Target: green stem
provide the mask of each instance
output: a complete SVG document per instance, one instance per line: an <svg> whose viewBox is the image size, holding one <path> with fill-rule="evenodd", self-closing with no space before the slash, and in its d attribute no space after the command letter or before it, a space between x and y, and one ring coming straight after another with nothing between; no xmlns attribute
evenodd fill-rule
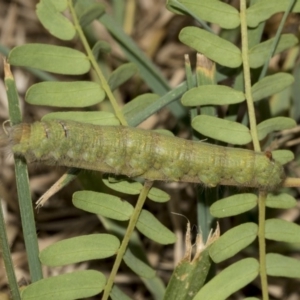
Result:
<svg viewBox="0 0 300 300"><path fill-rule="evenodd" d="M260 191L258 199L259 217L258 239L259 245L259 250L260 270L260 274L262 293L263 300L269 300L268 289L268 283L266 269L266 252L265 231L265 215L266 205L265 205L267 194L264 192Z"/></svg>
<svg viewBox="0 0 300 300"><path fill-rule="evenodd" d="M106 93L107 96L113 108L116 115L120 121L123 126L127 126L128 124L115 98L110 88L104 75L98 65L98 64L95 59L87 40L81 27L74 8L72 0L68 0L70 12L71 12L72 17L75 29L76 29L80 39L86 52L89 59L101 83L102 87Z"/></svg>
<svg viewBox="0 0 300 300"><path fill-rule="evenodd" d="M119 249L111 272L104 290L104 294L103 295L102 300L107 300L110 294L113 285L114 279L121 263L127 247L131 236L134 230L140 214L145 201L149 191L153 183L154 182L145 182L144 186L140 194L136 205L133 213L130 219L126 232Z"/></svg>
<svg viewBox="0 0 300 300"><path fill-rule="evenodd" d="M21 300L21 296L20 296L18 284L15 276L13 263L10 252L10 249L6 232L5 227L5 223L1 202L1 198L0 201L0 249L3 259L7 276L9 285L11 291L12 299L17 300Z"/></svg>
<svg viewBox="0 0 300 300"><path fill-rule="evenodd" d="M253 100L251 90L251 79L249 62L248 51L248 31L246 17L246 0L241 0L240 3L241 34L242 36L242 51L243 69L245 84L245 90L251 133L254 149L254 150L258 152L262 150L261 149L257 133L257 127ZM259 247L260 272L260 276L262 291L263 300L269 300L268 291L268 282L266 270L266 253L265 230L265 212L266 208L265 204L266 200L266 193L260 190L258 199L259 221L258 237Z"/></svg>
<svg viewBox="0 0 300 300"><path fill-rule="evenodd" d="M255 151L260 152L261 150L258 138L257 131L257 127L256 122L254 105L251 90L251 79L249 62L248 51L248 37L246 15L246 0L240 0L240 14L241 26L242 48L242 53L243 69L245 85L245 90L247 106L249 118L250 128L254 149Z"/></svg>
<svg viewBox="0 0 300 300"><path fill-rule="evenodd" d="M28 172L26 162L20 158L14 156L15 162L15 166L16 180L18 196L24 240L28 259L28 264L32 282L42 279L42 274L41 265L39 259L39 253L38 242L36 232L32 202L29 186ZM8 64L4 63L5 82L7 93L9 108L9 113L11 125L19 124L22 120L19 104L19 100L14 79L12 75Z"/></svg>

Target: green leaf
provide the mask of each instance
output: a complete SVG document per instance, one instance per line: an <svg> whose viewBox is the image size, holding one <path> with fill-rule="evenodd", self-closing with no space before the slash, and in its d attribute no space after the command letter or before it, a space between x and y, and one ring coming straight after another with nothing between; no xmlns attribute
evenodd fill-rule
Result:
<svg viewBox="0 0 300 300"><path fill-rule="evenodd" d="M61 107L85 107L94 105L102 101L105 97L105 93L99 84L93 82L83 81L78 81L74 82L43 82L36 84L32 85L28 90L26 94L26 101L33 105L43 105Z"/></svg>
<svg viewBox="0 0 300 300"><path fill-rule="evenodd" d="M88 59L82 52L66 47L43 44L28 44L16 47L11 50L8 57L8 61L11 65L25 67L29 67L39 69L46 71L60 74L73 75L79 75L87 73L90 69L90 63Z"/></svg>
<svg viewBox="0 0 300 300"><path fill-rule="evenodd" d="M265 235L266 239L277 241L280 241L290 243L300 243L300 226L296 224L280 219L268 219L267 221L266 219Z"/></svg>
<svg viewBox="0 0 300 300"><path fill-rule="evenodd" d="M174 137L176 135L172 134L174 133L170 131L165 129L157 129L153 130L153 131L163 135Z"/></svg>
<svg viewBox="0 0 300 300"><path fill-rule="evenodd" d="M273 159L283 165L289 162L294 160L294 153L289 150L274 150L273 152L272 150L272 155Z"/></svg>
<svg viewBox="0 0 300 300"><path fill-rule="evenodd" d="M210 256L215 263L218 263L230 258L252 243L256 239L258 231L258 226L254 223L244 223L229 230L224 234L210 246L209 251Z"/></svg>
<svg viewBox="0 0 300 300"><path fill-rule="evenodd" d="M228 143L238 145L243 145L248 144L252 140L249 128L239 123L210 116L206 115L199 115L192 120L192 126L195 130L204 135L211 138Z"/></svg>
<svg viewBox="0 0 300 300"><path fill-rule="evenodd" d="M291 75L287 73L275 73L277 74L267 76L262 79L256 83L252 86L252 91L253 101L257 101L263 99L280 92L289 86L294 82L294 77Z"/></svg>
<svg viewBox="0 0 300 300"><path fill-rule="evenodd" d="M105 179L105 177L103 180L104 184L113 190L126 194L133 195L138 195L141 191L143 187L141 183L137 182L124 181L112 182L114 183L109 182L109 179Z"/></svg>
<svg viewBox="0 0 300 300"><path fill-rule="evenodd" d="M274 38L271 38L271 39L256 45L249 50L249 63L251 68L258 68L264 65L265 62L268 57L270 50L271 47L274 41ZM292 34L282 34L280 37L278 44L276 48L275 54L279 53L294 46L298 43L298 39Z"/></svg>
<svg viewBox="0 0 300 300"><path fill-rule="evenodd" d="M189 90L185 93L181 99L182 104L186 106L191 106L212 105L226 105L239 103L245 101L245 96L243 92L238 91L226 86L216 85L201 85L201 86L193 88Z"/></svg>
<svg viewBox="0 0 300 300"><path fill-rule="evenodd" d="M111 52L111 47L109 43L101 40L102 41L97 41L95 45L93 46L92 51L95 58L97 59L100 53L102 53L106 54Z"/></svg>
<svg viewBox="0 0 300 300"><path fill-rule="evenodd" d="M71 273L48 278L40 280L31 284L22 291L22 300L51 300L55 299L64 300L70 300L91 297L98 294L103 291L104 287L106 283L106 277L101 273L97 271L91 270L85 270L83 271L78 271Z"/></svg>
<svg viewBox="0 0 300 300"><path fill-rule="evenodd" d="M49 2L51 2L54 6L56 10L56 11L61 12L62 12L67 9L68 5L68 0L49 0Z"/></svg>
<svg viewBox="0 0 300 300"><path fill-rule="evenodd" d="M217 218L222 218L230 216L238 215L244 212L248 211L257 206L257 195L250 193L244 193L242 194L237 194L217 201L211 205L210 210L211 215Z"/></svg>
<svg viewBox="0 0 300 300"><path fill-rule="evenodd" d="M80 191L74 193L72 199L74 206L80 209L109 218L116 220L123 221L129 220L133 212L133 208L131 204L126 201L123 201L118 197L111 195L97 192L89 191Z"/></svg>
<svg viewBox="0 0 300 300"><path fill-rule="evenodd" d="M284 209L288 209L292 208L296 206L297 202L294 197L286 193L275 194L271 194L269 193L266 200L266 206L272 208Z"/></svg>
<svg viewBox="0 0 300 300"><path fill-rule="evenodd" d="M85 27L105 13L105 6L102 4L98 3L94 3L88 7L80 14L79 21L81 27Z"/></svg>
<svg viewBox="0 0 300 300"><path fill-rule="evenodd" d="M113 235L107 234L92 234L71 238L65 239L47 247L40 252L40 259L43 264L49 266L59 266L97 259L101 259L109 257L115 255L120 245L119 239Z"/></svg>
<svg viewBox="0 0 300 300"><path fill-rule="evenodd" d="M191 27L189 26L182 29L179 35L179 40L190 47L201 53L210 59L223 66L226 66L232 68L236 68L240 66L242 62L241 54L240 49L233 44L225 40L214 34L208 32L202 29L195 27Z"/></svg>
<svg viewBox="0 0 300 300"><path fill-rule="evenodd" d="M162 74L153 63L145 54L123 30L116 20L113 19L113 17L105 13L100 19L100 21L106 28L112 36L118 43L129 60L134 63L139 69L140 75L152 90L159 95L163 95L167 93L170 89L167 81Z"/></svg>
<svg viewBox="0 0 300 300"><path fill-rule="evenodd" d="M110 294L111 299L114 300L131 300L133 299L129 297L114 284Z"/></svg>
<svg viewBox="0 0 300 300"><path fill-rule="evenodd" d="M200 2L197 0L167 0L167 8L171 11L175 13L181 13L181 7L184 6L184 8L191 12L198 17L210 23L214 23L218 24L221 28L230 29L235 28L239 26L240 22L239 12L232 6L227 4L220 1L202 0Z"/></svg>
<svg viewBox="0 0 300 300"><path fill-rule="evenodd" d="M161 223L158 220L155 216L148 211L144 210L142 210L137 223L136 226L139 231L146 236L152 240L156 241L156 242L164 245L168 244L172 244L176 242L176 237L174 233L172 232Z"/></svg>
<svg viewBox="0 0 300 300"><path fill-rule="evenodd" d="M170 195L163 191L157 188L152 187L149 192L147 196L150 200L157 202L162 203L166 202L170 200Z"/></svg>
<svg viewBox="0 0 300 300"><path fill-rule="evenodd" d="M127 249L124 256L123 255L123 259L126 265L140 277L145 278L154 278L156 274L156 271L153 269L147 264L137 257L131 252L129 248L127 248Z"/></svg>
<svg viewBox="0 0 300 300"><path fill-rule="evenodd" d="M112 72L108 79L108 83L112 91L119 87L121 85L128 80L134 75L136 74L138 70L134 63L125 63L127 64L122 64L122 65Z"/></svg>
<svg viewBox="0 0 300 300"><path fill-rule="evenodd" d="M47 120L54 120L52 119L61 120L70 120L79 122L83 123L87 123L96 125L107 126L115 126L120 125L120 123L116 116L113 113L104 111L84 112L80 111L72 111L70 112L56 112L47 114L43 116L42 121Z"/></svg>
<svg viewBox="0 0 300 300"><path fill-rule="evenodd" d="M47 0L41 0L36 7L36 11L38 18L44 27L54 36L62 40L69 40L73 39L76 33L75 27L73 25L68 19L59 12L51 1Z"/></svg>
<svg viewBox="0 0 300 300"><path fill-rule="evenodd" d="M249 27L257 27L259 23L265 21L275 14L275 13L282 12L286 11L287 7L289 6L290 0L269 0L267 1L259 1L257 2L253 5L248 8L246 12L247 16L247 23ZM300 2L296 1L292 11L295 12L300 12Z"/></svg>
<svg viewBox="0 0 300 300"><path fill-rule="evenodd" d="M122 111L126 119L129 120L133 118L137 113L142 111L146 111L148 106L152 104L157 101L160 97L159 95L151 93L147 93L138 96L125 105L122 109Z"/></svg>
<svg viewBox="0 0 300 300"><path fill-rule="evenodd" d="M197 294L192 300L202 300L206 299L213 300L222 300L226 299L232 294L240 289L245 286L258 276L259 272L259 264L257 260L253 258L246 258L235 263L231 265L222 271L206 284Z"/></svg>
<svg viewBox="0 0 300 300"><path fill-rule="evenodd" d="M272 253L268 253L266 256L266 263L267 275L271 276L275 276L291 278L300 278L300 260L293 258L284 256L280 254Z"/></svg>
<svg viewBox="0 0 300 300"><path fill-rule="evenodd" d="M259 140L263 140L269 133L276 131L293 128L297 125L295 121L293 119L286 117L275 117L264 121L259 124L258 124L257 128L258 136Z"/></svg>

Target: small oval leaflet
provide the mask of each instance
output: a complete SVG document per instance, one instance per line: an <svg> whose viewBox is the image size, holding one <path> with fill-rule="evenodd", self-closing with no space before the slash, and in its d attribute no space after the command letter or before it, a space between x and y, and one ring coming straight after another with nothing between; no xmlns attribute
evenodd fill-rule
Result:
<svg viewBox="0 0 300 300"><path fill-rule="evenodd" d="M73 193L73 199L72 199L74 206L83 210L109 218L121 221L129 220L133 212L133 208L132 205L125 201L123 201L118 197L111 195L97 192L89 191L81 191Z"/></svg>
<svg viewBox="0 0 300 300"><path fill-rule="evenodd" d="M94 105L100 102L105 99L105 94L104 90L100 86L100 85L93 82L83 81L76 81L74 82L44 82L32 85L28 90L26 94L26 102L35 105L43 105L61 107L85 107Z"/></svg>
<svg viewBox="0 0 300 300"><path fill-rule="evenodd" d="M287 257L283 255L275 253L268 253L266 256L266 260L267 274L270 276L275 276L291 278L300 278L300 261L297 259L289 257Z"/></svg>
<svg viewBox="0 0 300 300"><path fill-rule="evenodd" d="M69 264L92 260L93 259L101 259L109 257L115 255L119 247L120 243L119 239L113 235L107 234L91 234L82 236L70 238L57 242L41 251L40 258L42 263L48 266L61 266Z"/></svg>
<svg viewBox="0 0 300 300"><path fill-rule="evenodd" d="M142 233L149 238L163 245L172 244L176 242L176 237L174 233L172 232L159 221L158 220L155 216L148 211L146 210L142 210L137 223L136 228Z"/></svg>
<svg viewBox="0 0 300 300"><path fill-rule="evenodd" d="M265 235L266 239L267 239L289 243L300 243L300 226L294 223L289 222L285 220L272 218L273 219L270 219L266 220Z"/></svg>
<svg viewBox="0 0 300 300"><path fill-rule="evenodd" d="M256 206L257 206L257 195L249 193L245 193L241 194L238 194L228 197L222 199L217 201L211 205L210 210L210 212L214 217L221 218L237 215L250 210Z"/></svg>
<svg viewBox="0 0 300 300"><path fill-rule="evenodd" d="M128 247L123 258L124 261L127 266L138 275L141 277L146 278L153 278L157 272L153 269L147 264L139 258L133 254L129 248Z"/></svg>
<svg viewBox="0 0 300 300"><path fill-rule="evenodd" d="M206 299L215 300L226 299L232 294L248 284L259 274L259 264L257 260L253 258L246 258L235 263L228 267L222 271L205 285L197 294L192 300L201 300Z"/></svg>
<svg viewBox="0 0 300 300"><path fill-rule="evenodd" d="M190 26L187 26L181 30L179 36L179 40L183 43L203 54L207 57L221 65L226 66L232 68L236 68L240 66L242 62L242 58L240 49L238 47L224 39L216 35L199 28Z"/></svg>
<svg viewBox="0 0 300 300"><path fill-rule="evenodd" d="M229 230L224 234L210 246L209 252L212 259L215 263L221 262L233 256L253 242L257 236L258 226L254 223L244 223L233 228Z"/></svg>
<svg viewBox="0 0 300 300"><path fill-rule="evenodd" d="M78 75L87 73L90 69L91 65L86 55L80 51L66 47L44 44L39 44L29 44L23 45L16 47L10 51L8 58L8 62L15 66L19 66L35 68L59 74L74 75Z"/></svg>
<svg viewBox="0 0 300 300"><path fill-rule="evenodd" d="M101 273L97 271L91 270L86 270L82 271L77 271L70 273L61 275L39 280L31 284L22 291L22 300L36 300L71 299L76 299L83 298L85 299L98 294L103 290L106 283L106 277Z"/></svg>
<svg viewBox="0 0 300 300"><path fill-rule="evenodd" d="M119 126L101 126L61 120L50 120L43 122L38 122L31 124L18 124L10 129L9 138L15 155L24 157L28 163L39 162L49 165L59 165L99 171L132 177L142 177L151 181L158 180L202 183L211 187L219 184L256 187L266 190L273 190L280 186L285 177L282 165L272 159L271 153L259 153L243 149L217 146L202 142L187 140L141 129Z"/></svg>

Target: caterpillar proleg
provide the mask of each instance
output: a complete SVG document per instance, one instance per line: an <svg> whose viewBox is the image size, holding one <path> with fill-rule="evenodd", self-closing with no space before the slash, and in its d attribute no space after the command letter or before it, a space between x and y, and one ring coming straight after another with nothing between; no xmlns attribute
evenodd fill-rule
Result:
<svg viewBox="0 0 300 300"><path fill-rule="evenodd" d="M186 140L181 138L162 135L152 131L120 126L99 126L71 121L54 120L52 121L38 122L31 124L22 123L11 127L9 135L13 152L18 156L24 157L28 163L39 162L49 165L59 165L99 171L107 173L122 174L131 177L142 177L149 180L179 181L201 183L211 187L219 184L255 187L267 190L273 190L281 184L285 176L283 168L279 163L274 161L268 153L259 153L249 150L217 146L202 142Z"/></svg>

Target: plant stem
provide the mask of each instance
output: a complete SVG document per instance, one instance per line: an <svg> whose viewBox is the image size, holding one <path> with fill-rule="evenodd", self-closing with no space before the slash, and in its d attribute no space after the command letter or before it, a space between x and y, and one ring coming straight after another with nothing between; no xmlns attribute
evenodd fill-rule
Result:
<svg viewBox="0 0 300 300"><path fill-rule="evenodd" d="M23 233L30 274L32 283L41 279L42 279L42 275L41 264L39 260L39 251L35 225L32 201L29 186L28 172L26 162L20 158L14 156L15 162L16 184L17 184L18 200L20 210ZM9 113L11 125L19 124L22 120L19 104L19 100L14 79L11 73L9 65L4 61L5 85L6 85L9 108Z"/></svg>
<svg viewBox="0 0 300 300"><path fill-rule="evenodd" d="M260 190L258 199L259 213L259 223L258 234L259 250L260 270L260 274L262 293L263 300L267 300L269 299L268 290L268 285L266 269L266 252L265 231L265 210L266 206L265 205L267 195L268 194Z"/></svg>
<svg viewBox="0 0 300 300"><path fill-rule="evenodd" d="M243 73L244 73L245 89L246 99L248 112L250 125L250 130L254 147L254 151L260 152L261 150L258 138L257 131L257 127L256 122L254 105L251 90L251 79L249 62L248 51L248 39L246 13L246 0L240 0L240 13L241 27L242 49Z"/></svg>
<svg viewBox="0 0 300 300"><path fill-rule="evenodd" d="M240 3L241 33L242 35L242 52L243 68L245 84L245 91L250 125L250 129L254 148L255 151L259 152L261 149L257 133L257 129L254 106L251 90L251 79L249 62L248 51L248 37L246 15L246 0L241 0ZM261 281L262 291L263 300L269 300L268 291L268 283L266 269L266 259L265 224L265 206L266 198L267 194L263 191L259 191L258 203L259 215L259 224L258 235L259 249L260 271L260 277Z"/></svg>
<svg viewBox="0 0 300 300"><path fill-rule="evenodd" d="M11 291L12 299L17 300L21 300L21 295L20 297L19 289L16 277L14 272L14 268L12 258L10 253L10 249L6 232L5 227L5 223L4 216L2 208L1 197L0 199L0 251L2 255L8 280L8 283Z"/></svg>
<svg viewBox="0 0 300 300"><path fill-rule="evenodd" d="M153 182L146 181L142 190L140 194L134 210L129 222L125 235L123 239L120 247L118 250L117 256L115 261L111 272L104 290L104 294L103 295L102 300L107 300L110 294L113 285L114 279L121 263L127 247L131 236L134 230L140 214L145 201L149 191L153 183Z"/></svg>
<svg viewBox="0 0 300 300"><path fill-rule="evenodd" d="M75 28L77 32L89 59L101 83L102 87L106 93L107 96L113 108L116 115L120 121L123 126L128 126L128 124L115 98L110 88L104 75L98 65L98 64L95 59L91 49L85 36L81 27L74 8L72 0L68 0L70 10Z"/></svg>

